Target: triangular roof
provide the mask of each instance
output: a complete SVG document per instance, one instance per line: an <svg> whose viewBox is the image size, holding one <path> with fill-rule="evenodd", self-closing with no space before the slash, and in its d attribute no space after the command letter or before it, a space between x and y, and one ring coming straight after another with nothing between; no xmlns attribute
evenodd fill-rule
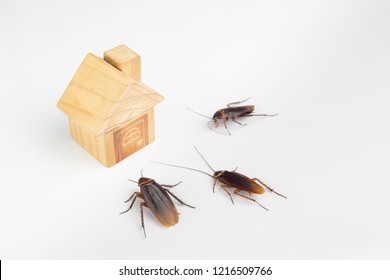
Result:
<svg viewBox="0 0 390 280"><path fill-rule="evenodd" d="M117 69L104 60L92 54L88 54L81 64L57 105L68 117L79 122L85 128L96 135L109 132L126 122L142 114L163 100L163 96L141 82L134 79Z"/></svg>

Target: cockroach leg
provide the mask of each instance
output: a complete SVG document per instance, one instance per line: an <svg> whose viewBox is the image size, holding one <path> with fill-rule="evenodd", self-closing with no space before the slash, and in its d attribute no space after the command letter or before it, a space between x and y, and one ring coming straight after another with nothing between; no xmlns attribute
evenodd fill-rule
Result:
<svg viewBox="0 0 390 280"><path fill-rule="evenodd" d="M230 193L226 188L228 185L221 185L221 187L229 196L232 202L233 205L234 203L233 199Z"/></svg>
<svg viewBox="0 0 390 280"><path fill-rule="evenodd" d="M143 207L147 207L146 203L144 202L143 201L140 205L141 219L141 226L143 229L145 238L147 237L146 234L146 232L144 224L144 218L143 211Z"/></svg>
<svg viewBox="0 0 390 280"><path fill-rule="evenodd" d="M124 202L125 203L129 202L134 196L135 195L140 193L138 192L134 192L131 197Z"/></svg>
<svg viewBox="0 0 390 280"><path fill-rule="evenodd" d="M229 119L225 118L227 119L223 119L224 126L227 131L230 136L231 134L227 127L227 120Z"/></svg>
<svg viewBox="0 0 390 280"><path fill-rule="evenodd" d="M134 192L132 196L126 201L124 202L128 202L129 201L134 197L130 206L126 211L119 213L122 214L123 214L127 212L131 209L134 204L136 199L139 198L143 198L142 194L139 192Z"/></svg>
<svg viewBox="0 0 390 280"><path fill-rule="evenodd" d="M232 118L232 121L242 126L246 126L248 124L243 124L239 122L234 118Z"/></svg>
<svg viewBox="0 0 390 280"><path fill-rule="evenodd" d="M213 191L215 194L215 188L217 183L217 179L215 179L213 187Z"/></svg>
<svg viewBox="0 0 390 280"><path fill-rule="evenodd" d="M167 192L180 203L183 205L185 205L191 208L196 208L193 206L189 205L185 203L176 196L170 191L167 189L166 190Z"/></svg>
<svg viewBox="0 0 390 280"><path fill-rule="evenodd" d="M168 188L174 187L182 183L182 181L178 182L177 184L171 185L161 184L161 186L166 187L170 187Z"/></svg>
<svg viewBox="0 0 390 280"><path fill-rule="evenodd" d="M269 191L274 193L286 199L287 199L287 197L275 191L273 190L275 189L273 189L268 186L263 182L257 178L253 178L252 180L256 182L257 180L260 184L260 185L268 189Z"/></svg>
<svg viewBox="0 0 390 280"><path fill-rule="evenodd" d="M256 203L263 208L268 211L269 209L265 207L256 200L252 198L239 193L241 191L240 189L236 189L234 192L234 194L235 194L242 197L252 201Z"/></svg>
<svg viewBox="0 0 390 280"><path fill-rule="evenodd" d="M143 229L145 237L146 239L146 232L144 220L144 207L149 208L151 212L158 220L162 225L167 226L172 226L178 223L179 218L176 206L174 202L174 198L178 201L183 205L193 208L196 208L183 202L166 188L151 178L145 177L144 178L141 170L141 176L138 180L138 182L130 179L129 180L137 183L140 190L139 192L133 192L130 198L125 202L130 202L130 207L125 211L119 214L123 214L129 211L134 205L138 197L142 200L139 203L140 207L141 221L141 226ZM176 186L182 182L180 182L174 185L164 185L167 187L172 187ZM204 173L213 178L213 176L205 172Z"/></svg>
<svg viewBox="0 0 390 280"><path fill-rule="evenodd" d="M234 105L239 104L245 102L250 99L250 97L242 101L232 102L227 104L227 107L231 107L231 105Z"/></svg>
<svg viewBox="0 0 390 280"><path fill-rule="evenodd" d="M253 116L257 116L272 117L279 115L277 114L245 114L247 115L243 115L242 117Z"/></svg>

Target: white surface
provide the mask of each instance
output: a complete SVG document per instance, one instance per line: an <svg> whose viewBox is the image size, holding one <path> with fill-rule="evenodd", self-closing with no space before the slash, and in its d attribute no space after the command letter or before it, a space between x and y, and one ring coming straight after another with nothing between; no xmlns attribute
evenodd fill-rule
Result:
<svg viewBox="0 0 390 280"><path fill-rule="evenodd" d="M0 5L1 95L0 111L2 172L0 178L0 259L7 259L286 259L366 259L390 257L390 180L389 85L390 65L390 5L388 1L81 1L65 1L61 4L50 1L2 1ZM165 101L156 107L156 142L112 168L106 169L71 139L66 118L55 105L87 52L99 54L123 42L142 56L143 81L166 97ZM126 215L118 215L128 206L123 203L138 187L126 179L138 179L142 168L145 175L167 184L183 181L174 191L183 200L196 206L195 210L179 206L180 224L168 229L160 226L149 212L144 213L148 239L143 238L138 204ZM207 171L207 167L192 148L197 146L215 169L235 169L252 177L258 177L288 196L287 200L268 193L257 198L271 210L267 212L251 202L236 198L233 206L219 187L213 195L211 179L200 174L153 164L150 159L195 167ZM209 116L229 102L249 98L258 113L280 113L278 117L264 119L248 118L246 128L230 123L231 137L216 134L206 127L207 120L187 111L186 106Z"/></svg>

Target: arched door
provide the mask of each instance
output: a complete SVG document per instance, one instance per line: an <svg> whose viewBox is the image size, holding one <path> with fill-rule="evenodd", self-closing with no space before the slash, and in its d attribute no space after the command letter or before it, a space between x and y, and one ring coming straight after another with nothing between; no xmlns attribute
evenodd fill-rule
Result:
<svg viewBox="0 0 390 280"><path fill-rule="evenodd" d="M147 113L126 125L114 133L114 137L117 163L118 162L137 151L143 147L147 145L148 137L147 132L148 134Z"/></svg>

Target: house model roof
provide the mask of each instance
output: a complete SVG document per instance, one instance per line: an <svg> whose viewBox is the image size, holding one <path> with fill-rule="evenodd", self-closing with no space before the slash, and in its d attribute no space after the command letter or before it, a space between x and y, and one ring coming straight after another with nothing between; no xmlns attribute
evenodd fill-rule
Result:
<svg viewBox="0 0 390 280"><path fill-rule="evenodd" d="M143 83L132 78L119 70L104 60L90 53L85 58L81 64L57 105L67 116L73 120L77 121L85 128L96 135L109 132L136 117L144 113L154 106L162 101L165 98Z"/></svg>

